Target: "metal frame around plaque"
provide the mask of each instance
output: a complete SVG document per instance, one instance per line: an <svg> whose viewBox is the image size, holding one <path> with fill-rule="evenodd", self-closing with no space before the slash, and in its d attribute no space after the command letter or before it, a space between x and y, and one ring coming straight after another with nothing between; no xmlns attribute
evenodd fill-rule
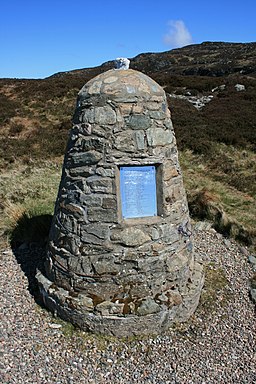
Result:
<svg viewBox="0 0 256 384"><path fill-rule="evenodd" d="M144 165L142 166L122 166L119 168L120 176L120 187L121 209L122 217L123 219L148 217L157 216L157 201L156 178L156 165Z"/></svg>

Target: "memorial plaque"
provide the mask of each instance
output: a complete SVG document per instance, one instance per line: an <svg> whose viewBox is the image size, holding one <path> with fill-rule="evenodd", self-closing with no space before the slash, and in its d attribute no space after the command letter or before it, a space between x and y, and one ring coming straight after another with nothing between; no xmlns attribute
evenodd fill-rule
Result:
<svg viewBox="0 0 256 384"><path fill-rule="evenodd" d="M121 200L122 218L132 218L152 216L156 216L157 214L156 182L156 166L124 166L120 168L120 184Z"/></svg>

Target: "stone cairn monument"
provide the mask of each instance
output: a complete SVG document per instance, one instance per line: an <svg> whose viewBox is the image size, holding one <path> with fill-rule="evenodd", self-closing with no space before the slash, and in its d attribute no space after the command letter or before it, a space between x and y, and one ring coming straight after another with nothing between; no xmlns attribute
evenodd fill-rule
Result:
<svg viewBox="0 0 256 384"><path fill-rule="evenodd" d="M63 171L50 234L45 275L37 272L37 279L45 305L53 312L83 329L93 332L121 336L159 333L165 330L174 322L187 320L197 307L203 282L203 268L193 251L193 247L187 202L180 169L174 132L164 90L154 81L144 74L128 68L129 59L117 59L117 69L110 70L95 77L80 90L63 167Z"/></svg>

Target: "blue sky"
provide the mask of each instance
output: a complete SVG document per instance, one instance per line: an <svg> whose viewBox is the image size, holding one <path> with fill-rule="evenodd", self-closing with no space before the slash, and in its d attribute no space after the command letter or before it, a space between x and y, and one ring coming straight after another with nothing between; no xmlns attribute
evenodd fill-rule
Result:
<svg viewBox="0 0 256 384"><path fill-rule="evenodd" d="M217 0L213 2L190 0L177 1L165 0L120 1L92 0L88 1L48 0L35 1L25 0L2 0L0 7L0 78L6 77L27 78L43 78L57 72L100 65L104 62L119 57L133 57L140 53L151 52L160 52L194 43L209 41L249 42L256 41L256 0L233 1Z"/></svg>

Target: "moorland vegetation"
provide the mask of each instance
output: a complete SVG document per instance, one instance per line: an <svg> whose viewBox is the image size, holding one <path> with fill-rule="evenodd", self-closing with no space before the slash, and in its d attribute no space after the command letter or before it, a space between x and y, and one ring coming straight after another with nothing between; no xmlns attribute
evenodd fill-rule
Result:
<svg viewBox="0 0 256 384"><path fill-rule="evenodd" d="M162 53L142 54L131 60L131 68L140 70L152 77L165 89L172 116L191 213L195 219L211 220L219 231L228 236L232 236L250 246L256 243L256 118L256 43L244 44L218 43L204 43ZM112 63L108 62L99 67L78 70L56 74L48 78L39 80L17 79L0 79L0 208L2 219L0 225L0 235L6 239L20 220L28 224L30 218L47 216L47 221L52 213L60 178L61 166L75 105L77 92L91 77L112 67ZM179 99L172 95L212 96L211 101L199 110L185 98ZM25 241L30 234L22 232L19 241ZM241 91L236 91L235 84L241 84L246 88ZM46 237L48 227L42 230ZM32 233L36 233L34 220ZM37 224L42 228L42 219Z"/></svg>

